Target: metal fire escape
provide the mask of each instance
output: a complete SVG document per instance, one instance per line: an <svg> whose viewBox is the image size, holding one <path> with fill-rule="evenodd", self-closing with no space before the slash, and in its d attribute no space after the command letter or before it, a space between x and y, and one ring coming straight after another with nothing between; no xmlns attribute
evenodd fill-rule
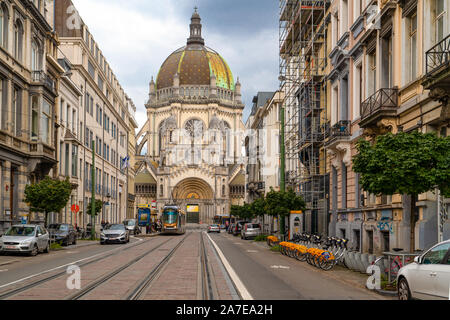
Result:
<svg viewBox="0 0 450 320"><path fill-rule="evenodd" d="M286 173L286 186L294 189L296 193L302 195L307 204L307 210L304 215L304 228L305 232L326 233L328 226L328 209L329 177L326 173L326 153L324 142L328 131L326 105L325 69L326 65L326 13L331 1L297 0L280 0L279 38L280 60L280 76L281 88L285 94L284 106L285 110L285 119Z"/></svg>

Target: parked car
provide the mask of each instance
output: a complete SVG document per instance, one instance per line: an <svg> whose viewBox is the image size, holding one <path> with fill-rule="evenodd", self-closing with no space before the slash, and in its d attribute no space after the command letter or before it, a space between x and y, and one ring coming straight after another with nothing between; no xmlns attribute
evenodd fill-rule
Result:
<svg viewBox="0 0 450 320"><path fill-rule="evenodd" d="M105 226L102 231L100 235L100 244L102 245L108 243L128 243L129 241L129 231L126 229L124 224L110 224Z"/></svg>
<svg viewBox="0 0 450 320"><path fill-rule="evenodd" d="M208 226L208 231L207 231L208 233L213 232L221 233L220 232L220 226L216 224L213 224Z"/></svg>
<svg viewBox="0 0 450 320"><path fill-rule="evenodd" d="M50 239L64 246L68 246L69 244L73 244L75 245L77 241L77 232L73 226L69 224L53 224L49 225L48 230L50 235Z"/></svg>
<svg viewBox="0 0 450 320"><path fill-rule="evenodd" d="M235 236L240 234L243 227L247 221L238 221L235 225L233 231L233 235L235 235Z"/></svg>
<svg viewBox="0 0 450 320"><path fill-rule="evenodd" d="M126 219L128 220L124 220L123 224L124 224L126 228L129 232L131 234L136 235L140 233L141 232L136 219Z"/></svg>
<svg viewBox="0 0 450 320"><path fill-rule="evenodd" d="M400 269L397 276L397 288L398 296L400 300L418 299L449 300L450 272L450 239L434 246L419 256L415 258L413 263L408 264Z"/></svg>
<svg viewBox="0 0 450 320"><path fill-rule="evenodd" d="M36 255L40 252L48 253L50 248L49 232L44 227L37 225L26 224L24 225L13 225L0 239L0 253L16 252L17 253L26 253L32 256Z"/></svg>
<svg viewBox="0 0 450 320"><path fill-rule="evenodd" d="M253 223L247 223L242 227L241 234L241 238L245 240L246 240L251 237L255 237L259 235L261 232L261 227L259 224Z"/></svg>
<svg viewBox="0 0 450 320"><path fill-rule="evenodd" d="M228 231L226 231L230 234L232 234L234 229L235 224L233 223L234 224L230 224L229 228L228 226Z"/></svg>

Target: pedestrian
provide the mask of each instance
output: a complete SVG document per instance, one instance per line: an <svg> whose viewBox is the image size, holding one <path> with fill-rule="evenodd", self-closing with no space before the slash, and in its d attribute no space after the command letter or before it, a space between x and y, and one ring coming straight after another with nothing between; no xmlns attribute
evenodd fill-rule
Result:
<svg viewBox="0 0 450 320"><path fill-rule="evenodd" d="M149 234L149 227L150 227L148 223L146 226L146 234Z"/></svg>

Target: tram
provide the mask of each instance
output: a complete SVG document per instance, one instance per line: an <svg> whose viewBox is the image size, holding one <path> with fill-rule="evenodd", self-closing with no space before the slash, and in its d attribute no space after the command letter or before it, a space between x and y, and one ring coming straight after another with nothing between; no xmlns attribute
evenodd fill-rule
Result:
<svg viewBox="0 0 450 320"><path fill-rule="evenodd" d="M167 205L162 209L161 224L161 234L184 234L186 231L186 216L185 212L175 205Z"/></svg>

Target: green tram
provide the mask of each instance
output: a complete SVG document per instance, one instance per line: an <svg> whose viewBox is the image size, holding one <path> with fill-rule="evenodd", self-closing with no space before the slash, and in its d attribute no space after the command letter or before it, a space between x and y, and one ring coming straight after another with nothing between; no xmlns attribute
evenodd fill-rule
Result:
<svg viewBox="0 0 450 320"><path fill-rule="evenodd" d="M161 220L161 226L162 224L161 233L164 234L184 234L186 230L186 215L183 210L181 210L178 206L174 205L166 205L163 209Z"/></svg>

